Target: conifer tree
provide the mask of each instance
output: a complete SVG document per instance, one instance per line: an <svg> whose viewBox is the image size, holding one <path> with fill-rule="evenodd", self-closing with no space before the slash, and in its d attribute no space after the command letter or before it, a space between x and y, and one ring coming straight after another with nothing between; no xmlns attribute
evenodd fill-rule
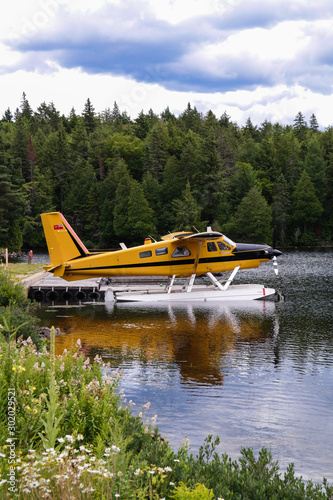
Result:
<svg viewBox="0 0 333 500"><path fill-rule="evenodd" d="M195 199L191 191L191 186L189 180L187 183L181 199L177 199L173 201L173 207L175 215L175 231L193 231L194 227L201 228L201 208Z"/></svg>
<svg viewBox="0 0 333 500"><path fill-rule="evenodd" d="M287 231L287 227L290 217L290 199L288 191L288 185L282 173L278 179L275 185L275 191L272 204L274 220L274 224L277 226L281 244L284 244L286 236Z"/></svg>
<svg viewBox="0 0 333 500"><path fill-rule="evenodd" d="M323 212L323 208L316 195L315 190L308 172L304 170L297 184L293 198L293 219L295 224L305 233L312 230L315 224ZM307 242L304 237L302 242L306 243Z"/></svg>
<svg viewBox="0 0 333 500"><path fill-rule="evenodd" d="M272 237L271 229L272 213L271 209L267 202L256 185L254 186L242 200L230 222L225 225L225 232L234 240L264 244L271 241Z"/></svg>
<svg viewBox="0 0 333 500"><path fill-rule="evenodd" d="M132 242L138 243L143 242L144 238L154 233L153 220L153 211L145 198L143 189L139 182L133 179L131 180L129 197L128 202L128 211L127 228L129 236Z"/></svg>
<svg viewBox="0 0 333 500"><path fill-rule="evenodd" d="M83 112L82 111L83 122L88 134L92 133L95 129L96 125L95 111L93 106L91 103L90 99L88 98L85 104Z"/></svg>

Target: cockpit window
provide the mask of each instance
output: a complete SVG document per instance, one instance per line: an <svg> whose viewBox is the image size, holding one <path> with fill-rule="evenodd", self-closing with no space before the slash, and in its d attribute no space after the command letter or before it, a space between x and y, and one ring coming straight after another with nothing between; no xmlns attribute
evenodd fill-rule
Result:
<svg viewBox="0 0 333 500"><path fill-rule="evenodd" d="M212 252L217 251L217 248L215 242L207 242L207 248L208 252Z"/></svg>
<svg viewBox="0 0 333 500"><path fill-rule="evenodd" d="M233 248L234 247L236 246L236 243L235 243L230 239L224 235L223 236L223 241L228 245Z"/></svg>
<svg viewBox="0 0 333 500"><path fill-rule="evenodd" d="M172 257L175 258L187 256L191 255L191 253L187 247L183 246L179 247L177 247L172 254Z"/></svg>
<svg viewBox="0 0 333 500"><path fill-rule="evenodd" d="M220 251L226 251L231 249L226 245L225 246L224 242L218 241L217 244L218 246Z"/></svg>

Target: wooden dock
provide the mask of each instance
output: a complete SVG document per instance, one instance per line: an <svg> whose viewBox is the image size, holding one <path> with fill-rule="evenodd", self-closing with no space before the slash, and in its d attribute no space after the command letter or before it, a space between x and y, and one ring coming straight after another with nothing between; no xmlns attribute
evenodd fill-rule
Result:
<svg viewBox="0 0 333 500"><path fill-rule="evenodd" d="M153 293L159 291L166 290L169 283L169 278L152 276L139 277L95 278L68 282L59 277L55 277L49 273L39 273L40 277L36 275L24 284L28 291L28 297L31 299L41 303L46 302L55 302L59 303L74 302L105 302L107 293L109 301L115 292L140 292L148 290Z"/></svg>

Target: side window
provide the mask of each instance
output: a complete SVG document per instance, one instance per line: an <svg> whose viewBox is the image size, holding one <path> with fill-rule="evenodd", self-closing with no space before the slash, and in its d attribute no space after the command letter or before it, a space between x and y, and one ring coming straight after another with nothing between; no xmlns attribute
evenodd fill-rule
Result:
<svg viewBox="0 0 333 500"><path fill-rule="evenodd" d="M149 249L148 251L144 251L139 253L140 258L145 258L153 256L152 255L152 253Z"/></svg>
<svg viewBox="0 0 333 500"><path fill-rule="evenodd" d="M219 248L220 251L225 251L229 250L229 247L224 244L223 242L219 241L218 240L217 244Z"/></svg>
<svg viewBox="0 0 333 500"><path fill-rule="evenodd" d="M167 247L163 247L161 248L157 248L155 251L156 256L168 254L168 249Z"/></svg>
<svg viewBox="0 0 333 500"><path fill-rule="evenodd" d="M174 258L187 256L191 255L191 253L188 249L187 247L183 246L179 247L177 247L172 254L173 259Z"/></svg>
<svg viewBox="0 0 333 500"><path fill-rule="evenodd" d="M207 242L207 248L208 252L212 252L217 251L217 248L215 242Z"/></svg>

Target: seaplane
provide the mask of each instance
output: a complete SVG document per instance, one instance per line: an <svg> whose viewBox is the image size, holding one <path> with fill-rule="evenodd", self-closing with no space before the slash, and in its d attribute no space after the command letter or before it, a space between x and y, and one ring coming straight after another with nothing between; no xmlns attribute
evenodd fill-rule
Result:
<svg viewBox="0 0 333 500"><path fill-rule="evenodd" d="M114 300L119 301L147 302L192 300L197 301L222 300L256 300L272 298L277 294L275 289L256 284L231 285L238 271L244 269L257 268L262 263L272 261L276 276L278 271L276 258L283 253L276 249L276 231L272 246L267 245L236 243L223 234L207 228L207 232L173 232L162 237L159 242L150 237L145 238L143 245L127 248L124 243L120 243L120 250L96 252L89 251L60 212L41 213L42 222L50 258L50 264L44 268L49 272L69 282L83 279L96 278L158 276L169 277L169 282L165 290L152 293L148 291L139 293L128 292L113 294ZM204 276L208 277L210 286L194 286L195 278ZM176 278L183 278L182 290L177 290L175 282Z"/></svg>

